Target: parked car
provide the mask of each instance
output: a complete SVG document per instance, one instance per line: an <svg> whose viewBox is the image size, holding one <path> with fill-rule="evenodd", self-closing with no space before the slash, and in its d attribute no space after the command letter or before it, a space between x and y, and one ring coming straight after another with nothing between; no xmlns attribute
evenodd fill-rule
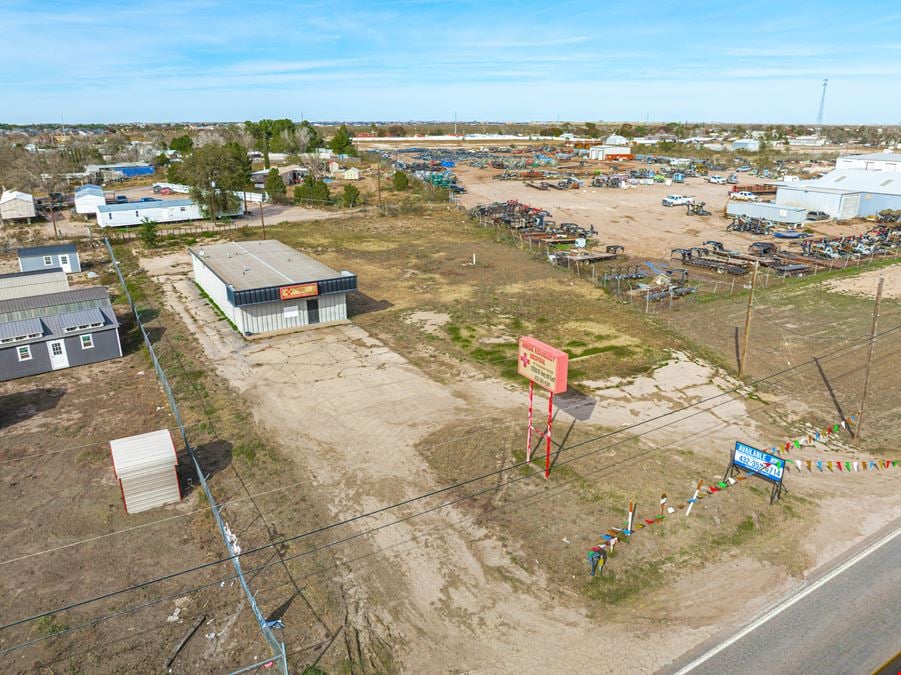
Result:
<svg viewBox="0 0 901 675"><path fill-rule="evenodd" d="M682 195L670 195L662 199L662 205L668 207L678 206L693 203L693 199L694 198Z"/></svg>
<svg viewBox="0 0 901 675"><path fill-rule="evenodd" d="M754 193L746 191L739 191L737 192L732 192L729 194L730 198L741 201L757 201L758 197Z"/></svg>
<svg viewBox="0 0 901 675"><path fill-rule="evenodd" d="M741 166L737 168L736 167L736 172L749 172L751 171L753 167L745 165L746 166Z"/></svg>
<svg viewBox="0 0 901 675"><path fill-rule="evenodd" d="M707 179L709 183L720 185L726 184L726 179L721 176L717 175L710 175Z"/></svg>
<svg viewBox="0 0 901 675"><path fill-rule="evenodd" d="M172 188L164 187L160 190L160 195L169 195L173 194Z"/></svg>
<svg viewBox="0 0 901 675"><path fill-rule="evenodd" d="M734 174L730 174L726 181L727 184L738 184L738 177Z"/></svg>
<svg viewBox="0 0 901 675"><path fill-rule="evenodd" d="M158 194L160 193L162 188L160 185L156 184L152 187L154 194Z"/></svg>
<svg viewBox="0 0 901 675"><path fill-rule="evenodd" d="M158 199L154 197L143 197L139 200L142 202L151 202L158 201Z"/></svg>
<svg viewBox="0 0 901 675"><path fill-rule="evenodd" d="M831 218L829 214L825 212L821 211L808 211L806 217L806 221L819 221L830 220Z"/></svg>
<svg viewBox="0 0 901 675"><path fill-rule="evenodd" d="M120 204L128 203L129 201L128 197L124 195L117 195L115 198L115 203Z"/></svg>

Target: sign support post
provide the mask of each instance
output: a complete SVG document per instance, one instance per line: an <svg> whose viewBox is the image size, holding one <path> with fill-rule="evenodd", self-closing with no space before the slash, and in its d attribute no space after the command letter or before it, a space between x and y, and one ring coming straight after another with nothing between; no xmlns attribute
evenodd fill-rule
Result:
<svg viewBox="0 0 901 675"><path fill-rule="evenodd" d="M770 499L771 505L780 499L783 493L788 492L783 483L783 479L785 467L785 460L752 447L737 441L732 452L729 465L724 476L724 480L744 469L751 476L757 476L774 484Z"/></svg>
<svg viewBox="0 0 901 675"><path fill-rule="evenodd" d="M564 352L528 336L522 336L519 341L517 372L529 379L528 421L526 458L527 463L531 462L533 447L533 433L542 433L545 439L546 450L545 469L545 478L549 478L551 459L553 417L553 402L554 394L566 391L567 383L568 355ZM534 387L536 383L549 393L546 429L542 432L534 427Z"/></svg>

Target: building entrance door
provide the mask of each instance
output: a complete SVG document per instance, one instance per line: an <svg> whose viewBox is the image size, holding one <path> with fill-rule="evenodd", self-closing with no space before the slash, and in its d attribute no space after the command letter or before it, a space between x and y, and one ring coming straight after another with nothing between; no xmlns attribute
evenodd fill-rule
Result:
<svg viewBox="0 0 901 675"><path fill-rule="evenodd" d="M53 370L64 368L69 366L64 340L56 340L47 343L50 357L51 366Z"/></svg>
<svg viewBox="0 0 901 675"><path fill-rule="evenodd" d="M312 300L308 300L306 304L308 324L315 324L319 323L319 314L318 299L314 299Z"/></svg>

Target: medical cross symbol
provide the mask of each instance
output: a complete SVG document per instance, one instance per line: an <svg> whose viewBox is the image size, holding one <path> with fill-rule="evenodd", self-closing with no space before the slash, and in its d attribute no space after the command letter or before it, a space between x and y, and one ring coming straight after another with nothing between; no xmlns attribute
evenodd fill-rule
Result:
<svg viewBox="0 0 901 675"><path fill-rule="evenodd" d="M530 361L528 354L523 353L520 357L520 359L524 368L528 368Z"/></svg>

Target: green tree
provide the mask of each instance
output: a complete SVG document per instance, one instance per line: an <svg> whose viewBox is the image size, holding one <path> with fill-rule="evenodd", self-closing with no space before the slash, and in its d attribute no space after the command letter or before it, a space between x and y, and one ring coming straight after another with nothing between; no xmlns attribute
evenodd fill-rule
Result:
<svg viewBox="0 0 901 675"><path fill-rule="evenodd" d="M329 148L337 154L345 154L352 155L356 153L352 142L353 137L347 128L343 123L337 131L334 136L329 142Z"/></svg>
<svg viewBox="0 0 901 675"><path fill-rule="evenodd" d="M586 122L585 129L586 136L590 138L600 138L600 132L597 127L595 123L591 122Z"/></svg>
<svg viewBox="0 0 901 675"><path fill-rule="evenodd" d="M263 153L264 165L266 169L270 169L270 160L269 156L271 141L274 134L275 126L275 121L270 119L263 119L257 122L245 121L245 128L255 140L257 149Z"/></svg>
<svg viewBox="0 0 901 675"><path fill-rule="evenodd" d="M251 165L244 148L237 143L209 144L198 148L180 164L177 174L191 189L191 196L202 208L207 216L211 218L210 207L217 213L234 211L239 206L240 200L233 192L245 189L250 178Z"/></svg>
<svg viewBox="0 0 901 675"><path fill-rule="evenodd" d="M264 184L265 191L274 202L278 203L284 200L286 193L286 187L277 169L272 168L267 175Z"/></svg>
<svg viewBox="0 0 901 675"><path fill-rule="evenodd" d="M153 159L153 163L154 167L159 168L168 165L170 161L169 157L164 153L160 153Z"/></svg>
<svg viewBox="0 0 901 675"><path fill-rule="evenodd" d="M193 141L190 136L186 135L174 137L169 145L170 149L174 150L183 156L189 154L193 148Z"/></svg>
<svg viewBox="0 0 901 675"><path fill-rule="evenodd" d="M158 223L152 220L146 218L142 220L140 228L140 237L145 246L149 248L155 247L158 241L157 233Z"/></svg>
<svg viewBox="0 0 901 675"><path fill-rule="evenodd" d="M320 179L315 179L311 174L307 174L302 183L294 187L294 202L297 204L307 204L326 205L331 202L330 186Z"/></svg>
<svg viewBox="0 0 901 675"><path fill-rule="evenodd" d="M344 206L349 208L357 205L360 200L360 191L355 185L346 184L343 189L342 202Z"/></svg>
<svg viewBox="0 0 901 675"><path fill-rule="evenodd" d="M407 131L402 125L396 124L388 126L388 135L392 137L402 137L406 136Z"/></svg>
<svg viewBox="0 0 901 675"><path fill-rule="evenodd" d="M393 176L392 180L395 190L400 191L406 190L409 186L410 183L408 175L402 171L396 171Z"/></svg>

